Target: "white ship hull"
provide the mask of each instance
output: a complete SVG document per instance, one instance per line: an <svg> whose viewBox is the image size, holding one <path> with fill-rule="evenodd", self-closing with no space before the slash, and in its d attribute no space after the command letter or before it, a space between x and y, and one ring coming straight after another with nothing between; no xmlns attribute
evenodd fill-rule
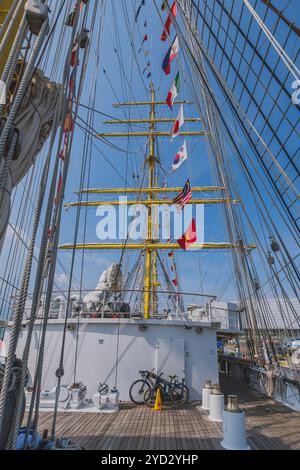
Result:
<svg viewBox="0 0 300 470"><path fill-rule="evenodd" d="M205 379L209 378L214 382L218 382L217 345L216 335L218 324L214 323L176 321L170 320L157 320L144 321L105 319L80 319L79 324L79 333L77 334L78 319L69 319L67 329L64 363L65 374L61 383L67 385L74 382L75 357L77 344L77 353L76 380L84 383L87 388L87 398L91 398L96 391L100 382L105 382L111 387L116 386L120 393L120 400L129 401L129 390L131 383L139 377L139 370L149 370L153 369L158 372L163 372L166 378L169 374L176 374L180 379L185 377L186 383L190 390L190 400L197 400L201 398L201 390ZM48 325L43 374L42 388L50 390L55 386L56 382L55 372L58 367L60 354L63 329L63 320L50 320ZM41 321L37 321L34 328L29 363L31 378L34 374L41 326ZM21 357L27 335L27 328L24 326L18 346L17 355ZM7 345L9 340L10 326L7 327L5 339Z"/></svg>

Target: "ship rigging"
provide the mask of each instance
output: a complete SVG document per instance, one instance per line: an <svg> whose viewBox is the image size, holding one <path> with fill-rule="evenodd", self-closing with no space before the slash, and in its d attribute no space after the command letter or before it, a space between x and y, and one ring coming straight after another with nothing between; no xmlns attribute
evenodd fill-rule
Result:
<svg viewBox="0 0 300 470"><path fill-rule="evenodd" d="M68 326L74 320L73 295L78 291L76 317L79 326L83 314L84 293L93 291L103 252L107 258L100 267L117 266L115 286L101 297L102 309L120 320L114 308L117 302L128 307L125 314L145 322L165 320L173 310L178 320L186 321L188 304L198 297L202 309L210 308L212 299L220 300L229 289L238 306L249 362L262 374L270 370L274 377L284 377L278 346L296 339L300 327L299 222L299 103L297 91L300 82L299 27L289 18L288 5L282 9L274 2L261 0L249 1L193 0L126 2L122 0L104 1L6 1L0 2L0 253L1 259L0 282L1 322L10 328L5 367L1 372L0 430L10 421L5 448L15 448L24 408L24 394L37 319L40 327L28 421L37 431L47 336L55 290L66 303L56 374L55 404L52 433L55 437L60 388L63 380ZM133 241L127 229L123 240L94 242L93 209L108 206L119 209L137 204L145 206L147 213L146 238ZM197 225L192 211L180 238L170 236L167 241L160 240L157 229L161 226L156 209L160 204L183 207L203 205L210 214L205 222L205 239L197 240ZM15 407L9 420L5 411L9 396L11 374L16 367L18 373ZM23 341L20 362L16 365L15 358L26 319L26 337ZM120 129L111 133L100 127L99 115L106 117L105 126L116 126ZM297 355L288 357L289 372L298 370ZM74 355L74 383L79 352L77 332ZM272 302L276 305L283 328L278 325ZM115 100L113 116L108 105ZM190 263L180 267L185 255ZM117 195L126 196L126 201L116 200ZM184 117L188 108L193 117Z"/></svg>

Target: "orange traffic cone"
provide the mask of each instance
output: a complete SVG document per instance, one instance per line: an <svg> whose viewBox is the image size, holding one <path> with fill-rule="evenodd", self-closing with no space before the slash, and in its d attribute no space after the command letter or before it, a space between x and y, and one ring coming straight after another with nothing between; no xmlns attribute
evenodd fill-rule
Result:
<svg viewBox="0 0 300 470"><path fill-rule="evenodd" d="M162 409L162 403L160 391L160 388L157 388L156 397L154 406L153 410L156 411L161 411Z"/></svg>

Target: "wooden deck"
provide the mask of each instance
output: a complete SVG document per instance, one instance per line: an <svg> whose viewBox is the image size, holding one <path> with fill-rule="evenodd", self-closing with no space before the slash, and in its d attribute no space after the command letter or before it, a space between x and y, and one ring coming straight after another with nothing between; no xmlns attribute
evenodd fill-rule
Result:
<svg viewBox="0 0 300 470"><path fill-rule="evenodd" d="M57 437L68 437L86 449L111 450L221 450L220 442L222 437L222 424L212 422L208 419L207 414L199 409L199 403L195 402L185 407L177 409L166 409L160 412L155 412L144 406L140 407L129 404L123 404L119 412L114 414L59 412L57 423ZM222 388L225 394L236 393L240 396L240 402L246 413L248 441L252 449L276 450L300 449L300 414L250 389L245 385L226 376L221 378ZM52 413L48 412L40 412L39 430L51 429Z"/></svg>

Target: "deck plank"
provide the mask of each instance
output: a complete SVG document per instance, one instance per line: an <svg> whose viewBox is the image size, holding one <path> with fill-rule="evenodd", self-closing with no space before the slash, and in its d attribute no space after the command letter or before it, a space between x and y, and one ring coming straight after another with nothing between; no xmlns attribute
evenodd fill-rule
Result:
<svg viewBox="0 0 300 470"><path fill-rule="evenodd" d="M167 407L157 412L145 406L138 406L131 404L122 404L118 413L108 414L85 412L69 412L59 411L56 428L58 437L68 437L74 442L87 449L128 450L140 449L147 450L216 450L221 449L220 443L222 439L222 424L211 422L208 418L207 413L200 408L199 403L194 402L182 408L171 409ZM225 395L229 393L235 393L239 395L241 406L245 409L248 441L252 449L272 450L300 449L300 423L299 414L279 403L247 388L244 384L236 383L231 378L223 377L221 381ZM40 410L39 432L47 428L51 430L52 418L52 412Z"/></svg>

